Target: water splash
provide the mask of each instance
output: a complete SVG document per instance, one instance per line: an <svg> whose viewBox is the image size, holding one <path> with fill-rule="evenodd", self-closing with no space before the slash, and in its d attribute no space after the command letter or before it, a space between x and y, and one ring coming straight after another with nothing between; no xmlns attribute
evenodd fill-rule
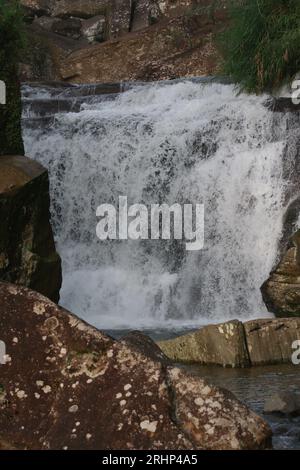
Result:
<svg viewBox="0 0 300 470"><path fill-rule="evenodd" d="M41 162L50 172L53 223L59 252L63 259L63 285L61 293L61 304L101 328L194 326L209 322L235 318L245 319L268 315L262 302L259 287L266 278L276 259L277 245L281 232L285 185L283 174L283 156L287 137L284 122L274 128L273 113L264 106L266 97L252 97L242 94L238 96L230 85L196 83L191 80L174 83L161 83L134 87L117 96L82 100L79 112L56 113L44 126L31 123L38 95L34 94L29 112L24 120L24 135L27 154ZM186 252L183 243L175 241L99 241L96 236L96 207L103 203L117 204L119 195L128 195L128 203L205 203L205 250L198 252Z"/></svg>

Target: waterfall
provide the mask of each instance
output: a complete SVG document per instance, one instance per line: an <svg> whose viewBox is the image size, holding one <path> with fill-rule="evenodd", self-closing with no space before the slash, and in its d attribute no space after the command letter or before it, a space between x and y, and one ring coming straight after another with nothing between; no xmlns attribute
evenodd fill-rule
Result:
<svg viewBox="0 0 300 470"><path fill-rule="evenodd" d="M86 86L59 88L25 86L23 90L24 113L23 128L27 155L39 161L49 170L52 202L51 211L57 246L63 260L63 284L60 304L101 328L165 328L191 326L237 318L246 319L269 316L261 300L260 287L276 261L278 242L281 237L286 185L283 165L288 136L284 115L274 123L274 114L265 104L267 98L237 94L232 85L196 80L131 85L122 93L99 94ZM178 240L100 241L96 236L96 207L104 203L118 204L119 195L127 195L129 204L180 203L203 203L205 207L205 245L202 251L186 251L184 243Z"/></svg>

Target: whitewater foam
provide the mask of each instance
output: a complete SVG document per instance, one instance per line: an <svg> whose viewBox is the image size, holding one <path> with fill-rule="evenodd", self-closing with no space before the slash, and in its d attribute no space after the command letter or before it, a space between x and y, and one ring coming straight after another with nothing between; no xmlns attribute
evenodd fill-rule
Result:
<svg viewBox="0 0 300 470"><path fill-rule="evenodd" d="M235 318L246 319L269 315L262 301L259 288L268 275L276 259L278 241L281 235L285 185L283 174L283 156L288 137L284 121L274 128L273 113L264 106L266 96L259 97L237 94L232 85L202 84L186 80L178 83L144 85L131 88L112 100L83 103L79 113L57 113L49 127L32 128L24 123L24 137L27 154L36 159L49 169L52 201L51 210L58 250L63 258L63 285L61 293L61 304L101 328L132 328L195 325ZM205 249L200 252L186 252L183 242L175 240L101 241L96 238L96 207L102 203L116 204L120 195L128 196L128 203L159 204L188 203L205 205Z"/></svg>

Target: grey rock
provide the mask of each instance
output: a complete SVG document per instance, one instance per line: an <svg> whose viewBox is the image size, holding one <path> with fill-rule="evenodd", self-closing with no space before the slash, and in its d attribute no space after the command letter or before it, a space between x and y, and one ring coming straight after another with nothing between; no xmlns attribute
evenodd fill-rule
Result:
<svg viewBox="0 0 300 470"><path fill-rule="evenodd" d="M221 365L225 367L244 367L249 365L249 358L245 338L243 324L237 320L233 320L225 323L214 325L209 325L191 333L170 340L157 342L159 346L168 357L175 361L180 361L189 363L196 362L194 363Z"/></svg>
<svg viewBox="0 0 300 470"><path fill-rule="evenodd" d="M268 414L272 414L277 413L288 415L300 415L300 395L295 393L289 392L285 392L283 393L277 393L271 397L265 402L264 409L264 413Z"/></svg>

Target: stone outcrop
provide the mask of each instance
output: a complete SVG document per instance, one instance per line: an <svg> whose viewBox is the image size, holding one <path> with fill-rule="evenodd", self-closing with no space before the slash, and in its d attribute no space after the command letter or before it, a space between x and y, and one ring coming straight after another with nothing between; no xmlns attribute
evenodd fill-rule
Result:
<svg viewBox="0 0 300 470"><path fill-rule="evenodd" d="M213 44L213 35L225 27L226 11L219 4L213 19L210 13L211 0L168 0L164 1L154 0L78 0L22 0L27 15L26 19L32 52L22 65L22 81L43 80L68 80L81 83L133 80L153 80L215 73L218 65L218 54ZM40 63L49 64L46 75L42 70L37 72ZM42 48L42 58L38 45Z"/></svg>
<svg viewBox="0 0 300 470"><path fill-rule="evenodd" d="M300 318L288 318L284 319L276 319L254 320L244 323L245 333L250 361L252 365L278 364L283 363L291 363L292 355L294 351L292 347L293 342L300 339Z"/></svg>
<svg viewBox="0 0 300 470"><path fill-rule="evenodd" d="M47 171L39 164L23 156L0 156L0 216L1 220L0 229L0 279L33 288L53 300L58 302L61 283L61 260L55 249L52 231L50 223L49 204L49 184Z"/></svg>
<svg viewBox="0 0 300 470"><path fill-rule="evenodd" d="M271 273L269 279L262 285L261 290L264 301L269 311L273 312L277 317L300 316L300 253L299 249L300 245L300 230L291 238L292 245L284 255L279 263Z"/></svg>
<svg viewBox="0 0 300 470"><path fill-rule="evenodd" d="M198 18L176 18L162 25L156 23L150 28L126 36L117 40L112 40L75 51L67 56L64 61L60 63L59 73L62 79L71 82L80 83L109 82L113 81L170 79L179 77L207 75L216 72L217 54L213 44L212 30L209 26L203 27L203 22Z"/></svg>
<svg viewBox="0 0 300 470"><path fill-rule="evenodd" d="M5 442L5 448L31 449L261 449L270 446L271 431L266 423L236 399L231 393L210 385L200 378L190 376L178 368L170 366L158 348L140 334L135 333L119 341L115 341L38 294L25 288L9 284L0 283L0 325L1 339L6 345L5 364L1 366L0 442Z"/></svg>
<svg viewBox="0 0 300 470"><path fill-rule="evenodd" d="M159 345L166 355L175 361L190 362L205 364L215 364L224 366L241 367L249 366L249 360L244 333L243 324L236 320L227 323L216 325L210 325L194 332L178 337L174 339L160 342Z"/></svg>
<svg viewBox="0 0 300 470"><path fill-rule="evenodd" d="M236 320L220 324L207 326L195 332L180 336L172 340L162 341L158 343L163 352L171 359L178 362L195 363L210 365L220 365L226 367L241 367L271 364L291 363L294 350L292 346L294 341L300 340L300 318L287 318L285 319L269 319L253 320L243 323Z"/></svg>

